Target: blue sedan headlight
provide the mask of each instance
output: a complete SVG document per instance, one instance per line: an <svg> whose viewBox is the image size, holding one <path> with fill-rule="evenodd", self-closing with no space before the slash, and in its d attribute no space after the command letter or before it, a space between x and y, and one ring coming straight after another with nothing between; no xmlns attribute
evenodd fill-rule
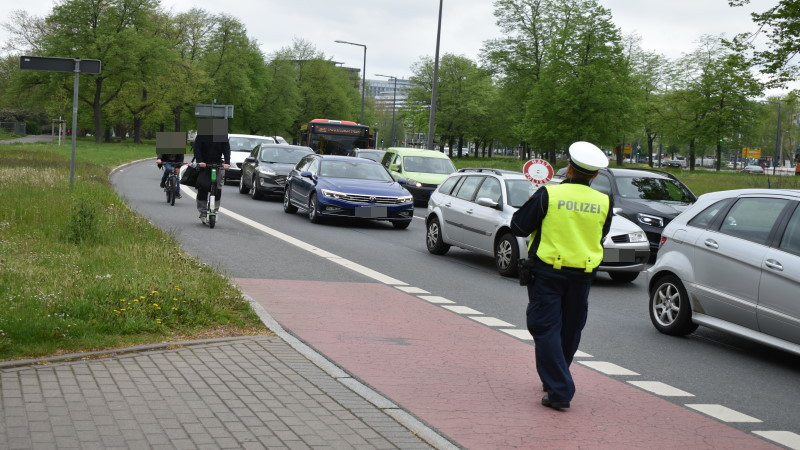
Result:
<svg viewBox="0 0 800 450"><path fill-rule="evenodd" d="M322 192L323 196L330 198L339 199L345 198L347 194L326 189L322 189Z"/></svg>

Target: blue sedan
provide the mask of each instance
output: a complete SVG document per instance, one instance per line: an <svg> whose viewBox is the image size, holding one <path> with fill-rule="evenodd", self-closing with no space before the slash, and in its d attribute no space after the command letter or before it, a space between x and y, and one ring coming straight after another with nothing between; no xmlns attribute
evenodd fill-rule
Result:
<svg viewBox="0 0 800 450"><path fill-rule="evenodd" d="M304 157L288 175L283 203L284 211L288 213L294 213L300 208L306 210L311 223L319 223L324 217L346 217L390 221L396 229L405 229L410 225L413 215L413 199L410 193L396 181L391 176L381 164L367 159L344 156L310 154Z"/></svg>

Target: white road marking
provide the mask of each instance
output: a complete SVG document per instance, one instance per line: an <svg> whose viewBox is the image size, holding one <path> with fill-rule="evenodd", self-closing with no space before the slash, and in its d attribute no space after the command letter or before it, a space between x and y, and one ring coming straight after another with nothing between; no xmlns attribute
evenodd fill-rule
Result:
<svg viewBox="0 0 800 450"><path fill-rule="evenodd" d="M432 296L420 295L418 297L431 303L442 304L454 304L455 302L440 296Z"/></svg>
<svg viewBox="0 0 800 450"><path fill-rule="evenodd" d="M787 431L753 431L754 434L758 435L784 446L796 450L800 450L800 435Z"/></svg>
<svg viewBox="0 0 800 450"><path fill-rule="evenodd" d="M407 285L407 283L395 279L376 271L346 259L338 257L332 257L327 259L357 272L384 284L393 285Z"/></svg>
<svg viewBox="0 0 800 450"><path fill-rule="evenodd" d="M615 364L609 362L597 361L579 361L580 365L581 364L608 375L640 375L637 373L632 371Z"/></svg>
<svg viewBox="0 0 800 450"><path fill-rule="evenodd" d="M528 340L532 342L533 338L527 330L515 329L501 329L499 330L521 340Z"/></svg>
<svg viewBox="0 0 800 450"><path fill-rule="evenodd" d="M413 217L424 221L425 219L424 217L414 216Z"/></svg>
<svg viewBox="0 0 800 450"><path fill-rule="evenodd" d="M654 393L661 396L673 397L694 397L694 395L692 394L661 382L651 381L628 381L628 383L650 392Z"/></svg>
<svg viewBox="0 0 800 450"><path fill-rule="evenodd" d="M503 326L504 327L509 327L514 325L494 317L478 316L469 316L469 318L488 326L499 327Z"/></svg>
<svg viewBox="0 0 800 450"><path fill-rule="evenodd" d="M587 358L593 358L593 356L587 353L586 353L579 350L575 353L574 357Z"/></svg>
<svg viewBox="0 0 800 450"><path fill-rule="evenodd" d="M429 294L429 292L420 288L416 287L404 286L394 286L398 289L406 293L413 294Z"/></svg>
<svg viewBox="0 0 800 450"><path fill-rule="evenodd" d="M744 422L759 423L763 421L755 418L718 404L686 404L685 406L696 410L724 422Z"/></svg>
<svg viewBox="0 0 800 450"><path fill-rule="evenodd" d="M459 314L470 315L482 315L483 313L466 306L450 305L443 305L442 307L446 309L450 310Z"/></svg>

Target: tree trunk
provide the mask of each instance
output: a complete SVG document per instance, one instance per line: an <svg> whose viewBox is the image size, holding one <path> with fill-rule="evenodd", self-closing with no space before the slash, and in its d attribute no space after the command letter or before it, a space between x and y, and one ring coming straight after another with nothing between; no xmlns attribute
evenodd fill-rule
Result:
<svg viewBox="0 0 800 450"><path fill-rule="evenodd" d="M695 139L691 139L689 146L689 170L694 172L695 168L695 162L696 154L695 143Z"/></svg>
<svg viewBox="0 0 800 450"><path fill-rule="evenodd" d="M143 122L143 118L138 116L134 118L133 125L134 143L138 144L142 144L141 135L141 129Z"/></svg>
<svg viewBox="0 0 800 450"><path fill-rule="evenodd" d="M102 90L103 77L96 77L95 82L95 90L93 102L94 120L94 131L95 141L98 145L103 142L103 134L104 130L103 126L102 107L100 99Z"/></svg>
<svg viewBox="0 0 800 450"><path fill-rule="evenodd" d="M654 167L653 158L653 151L654 141L656 137L656 135L652 135L648 134L648 152L649 150L648 159L648 164L650 168Z"/></svg>
<svg viewBox="0 0 800 450"><path fill-rule="evenodd" d="M178 132L181 131L181 120L183 105L173 108L174 122L174 131Z"/></svg>
<svg viewBox="0 0 800 450"><path fill-rule="evenodd" d="M489 144L488 153L488 157L491 159L493 156L493 148L494 140L492 140Z"/></svg>
<svg viewBox="0 0 800 450"><path fill-rule="evenodd" d="M716 164L715 164L717 172L721 171L721 158L722 148L721 143L719 139L717 139L716 152Z"/></svg>
<svg viewBox="0 0 800 450"><path fill-rule="evenodd" d="M458 149L457 154L459 158L463 157L463 135L460 135L458 139Z"/></svg>

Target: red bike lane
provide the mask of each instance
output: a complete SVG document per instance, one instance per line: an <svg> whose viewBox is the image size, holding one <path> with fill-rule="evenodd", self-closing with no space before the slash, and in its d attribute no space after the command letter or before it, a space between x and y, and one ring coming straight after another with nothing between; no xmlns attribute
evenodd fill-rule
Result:
<svg viewBox="0 0 800 450"><path fill-rule="evenodd" d="M574 363L571 368L578 388L569 411L560 412L540 406L541 386L535 371L533 347L496 330L383 284L250 279L235 279L240 288L259 303L286 329L350 373L465 448L648 448L736 449L776 448L766 441Z"/></svg>

